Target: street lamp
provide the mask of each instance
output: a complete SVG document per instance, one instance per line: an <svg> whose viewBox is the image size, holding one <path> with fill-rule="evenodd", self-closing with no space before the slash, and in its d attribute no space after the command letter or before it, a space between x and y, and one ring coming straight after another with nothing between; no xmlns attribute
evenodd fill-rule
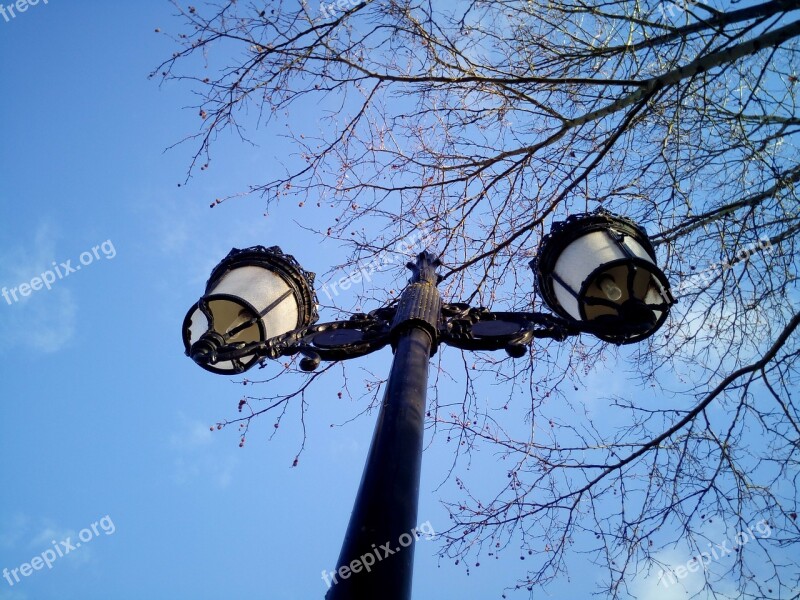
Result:
<svg viewBox="0 0 800 600"><path fill-rule="evenodd" d="M444 303L437 288L439 259L426 251L419 254L415 263L407 264L413 274L395 305L353 315L349 320L317 324L312 276L276 247L234 250L213 270L203 297L189 311L182 327L186 353L205 370L225 374L244 372L262 359L301 354L300 368L312 372L323 360L338 361L368 354L391 344L395 354L372 441L335 573L328 574L328 600L406 600L410 598L429 361L441 343L467 350L504 350L512 357L523 357L534 338L562 339L585 332L616 344L637 342L653 334L662 325L673 301L665 275L655 264L655 254L644 230L627 219L602 211L568 217L566 221L554 223L531 264L544 301L557 315L535 312L495 312L461 303Z"/></svg>
<svg viewBox="0 0 800 600"><path fill-rule="evenodd" d="M553 225L549 234L544 237L536 257L530 264L536 274L537 287L549 307L558 314L568 320L592 323L592 333L603 340L619 344L635 343L651 335L664 323L673 299L669 291L669 284L664 274L655 263L656 255L645 231L631 220L602 211L591 214L575 215Z"/></svg>
<svg viewBox="0 0 800 600"><path fill-rule="evenodd" d="M244 250L234 249L213 270L207 284L204 296L191 308L184 321L183 336L187 352L204 369L220 374L231 374L243 372L255 364L260 357L255 350L251 353L234 353L229 360L220 360L216 350L247 344L262 344L289 331L309 326L317 320L316 299L313 289L314 275L303 270L294 258L286 255L278 248L253 247Z"/></svg>

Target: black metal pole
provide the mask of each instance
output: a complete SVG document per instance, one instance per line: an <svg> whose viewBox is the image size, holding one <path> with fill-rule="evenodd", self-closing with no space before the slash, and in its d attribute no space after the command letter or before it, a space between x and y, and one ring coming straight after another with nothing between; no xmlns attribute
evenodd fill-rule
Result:
<svg viewBox="0 0 800 600"><path fill-rule="evenodd" d="M322 574L331 587L326 595L326 600L409 600L411 596L414 544L416 537L417 515L429 361L437 340L437 326L441 310L441 299L435 287L439 277L434 272L439 260L427 253L422 253L415 265L408 265L414 272L411 282L403 292L393 326L395 333L395 355L366 463L335 573Z"/></svg>

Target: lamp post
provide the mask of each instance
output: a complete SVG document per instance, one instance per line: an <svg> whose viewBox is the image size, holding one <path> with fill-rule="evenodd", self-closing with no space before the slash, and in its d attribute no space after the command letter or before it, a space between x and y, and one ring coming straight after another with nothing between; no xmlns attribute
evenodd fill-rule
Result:
<svg viewBox="0 0 800 600"><path fill-rule="evenodd" d="M586 332L618 345L637 342L651 335L663 324L673 300L665 274L655 264L655 253L644 230L629 220L604 211L572 216L553 225L531 264L541 296L556 315L536 312L495 312L461 303L444 303L437 288L439 259L426 251L418 255L416 262L407 264L413 274L395 305L353 315L349 320L318 324L312 275L277 247L234 250L213 270L203 297L189 311L182 327L186 353L205 370L222 374L242 373L263 359L301 354L300 368L312 372L322 360L337 361L365 355L391 344L394 358L362 477L327 600L406 600L410 599L429 361L442 343L466 350L505 350L511 357L521 357L535 338L563 339Z"/></svg>

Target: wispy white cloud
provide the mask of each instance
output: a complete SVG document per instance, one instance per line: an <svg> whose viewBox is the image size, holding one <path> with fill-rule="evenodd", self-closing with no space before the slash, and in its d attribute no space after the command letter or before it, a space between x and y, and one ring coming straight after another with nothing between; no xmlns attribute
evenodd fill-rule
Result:
<svg viewBox="0 0 800 600"><path fill-rule="evenodd" d="M25 537L28 530L31 525L31 521L29 517L18 513L8 517L6 517L0 525L0 548L7 549L17 548Z"/></svg>
<svg viewBox="0 0 800 600"><path fill-rule="evenodd" d="M208 424L188 418L180 413L178 429L170 438L170 444L173 450L174 482L179 485L185 485L200 479L211 482L221 488L225 488L232 482L239 461L235 457L218 452L213 446L213 435Z"/></svg>
<svg viewBox="0 0 800 600"><path fill-rule="evenodd" d="M354 460L360 460L363 454L364 450L362 443L354 436L343 436L337 437L331 441L328 447L328 454L332 459L343 460L350 463Z"/></svg>
<svg viewBox="0 0 800 600"><path fill-rule="evenodd" d="M7 590L0 589L0 600L28 600L29 596L22 592L17 590Z"/></svg>
<svg viewBox="0 0 800 600"><path fill-rule="evenodd" d="M170 441L173 447L182 450L186 451L194 449L198 447L209 445L212 441L212 433L209 425L203 423L198 420L193 420L188 418L183 414L179 414L180 426L180 430L172 434Z"/></svg>
<svg viewBox="0 0 800 600"><path fill-rule="evenodd" d="M653 569L647 575L637 577L631 588L631 595L640 600L683 600L698 593L703 588L703 576L702 571L689 573L682 579L671 578L660 569ZM686 564L686 554L676 550L662 552L655 555L656 560L665 565L675 565ZM702 599L706 597L702 595L696 598Z"/></svg>
<svg viewBox="0 0 800 600"><path fill-rule="evenodd" d="M57 352L69 344L76 332L77 306L68 290L51 290L52 297L46 303L37 298L25 304L3 307L3 319L0 323L0 330L7 343L6 348L23 346L40 352L49 353Z"/></svg>
<svg viewBox="0 0 800 600"><path fill-rule="evenodd" d="M0 334L6 342L3 346L6 352L22 347L41 352L50 353L60 350L70 342L76 331L77 306L70 291L60 280L49 289L43 288L25 297L18 295L18 301L0 299ZM28 283L35 277L52 268L53 263L65 258L58 253L56 246L57 234L54 227L48 223L41 223L36 231L31 247L25 247L10 251L0 256L0 287L16 288L23 283Z"/></svg>
<svg viewBox="0 0 800 600"><path fill-rule="evenodd" d="M7 550L6 554L7 560L17 563L4 565L10 568L29 561L35 556L40 555L43 551L53 548L54 544L70 539L73 543L78 540L78 531L72 528L62 526L51 519L44 517L35 518L22 514L15 514L4 522L0 531L0 548ZM71 564L72 568L90 563L93 559L93 554L88 544L83 544L78 550L71 552L59 559L59 563Z"/></svg>

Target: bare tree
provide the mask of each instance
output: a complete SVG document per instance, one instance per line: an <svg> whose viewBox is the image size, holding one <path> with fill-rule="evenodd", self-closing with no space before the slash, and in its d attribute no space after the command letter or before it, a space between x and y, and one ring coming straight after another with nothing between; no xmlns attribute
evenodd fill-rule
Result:
<svg viewBox="0 0 800 600"><path fill-rule="evenodd" d="M665 329L643 346L624 354L640 384L636 391L612 399L613 419L598 419L568 393L594 363L612 358L619 351L581 339L560 347L538 344L527 361L464 358L464 397L452 406L433 393L429 426L456 443L454 463L482 443L513 464L495 491L457 479L462 496L448 503L453 520L441 553L466 562L522 544L532 559L514 587L536 589L566 569L570 549L587 551L609 571L604 595L626 597L631 579L651 571L680 580L659 558L661 550L684 542L702 559L713 549L703 525L715 519L731 534L763 523L764 535L703 567L707 592L754 598L798 597L798 564L778 551L797 544L798 407L796 403L800 306L796 289L798 206L798 45L800 4L777 0L724 9L700 2L568 1L521 0L324 2L319 6L285 0L265 3L233 1L190 7L174 2L183 23L176 51L152 75L185 82L199 95L200 130L186 139L197 147L188 176L210 164L214 136L230 128L248 142L294 127L289 135L297 150L280 178L255 184L244 193L260 194L268 206L289 195L335 208L338 215L320 237L347 241L353 250L345 270L382 256L417 230L424 229L443 258L447 296L498 309L528 309L532 300L528 262L551 220L601 206L633 218L650 231L679 300ZM526 402L532 435L516 440L493 415L509 403ZM504 385L501 402L481 401L473 383L482 377ZM670 402L641 403L640 389L653 389ZM296 397L275 399L266 407L279 409L306 393L306 381ZM366 387L373 402L382 382L378 378ZM244 426L268 408L253 408L243 419ZM720 583L732 573L736 591ZM358 302L369 302L371 290L365 289ZM303 111L314 118L290 119ZM684 385L674 391L676 373Z"/></svg>

